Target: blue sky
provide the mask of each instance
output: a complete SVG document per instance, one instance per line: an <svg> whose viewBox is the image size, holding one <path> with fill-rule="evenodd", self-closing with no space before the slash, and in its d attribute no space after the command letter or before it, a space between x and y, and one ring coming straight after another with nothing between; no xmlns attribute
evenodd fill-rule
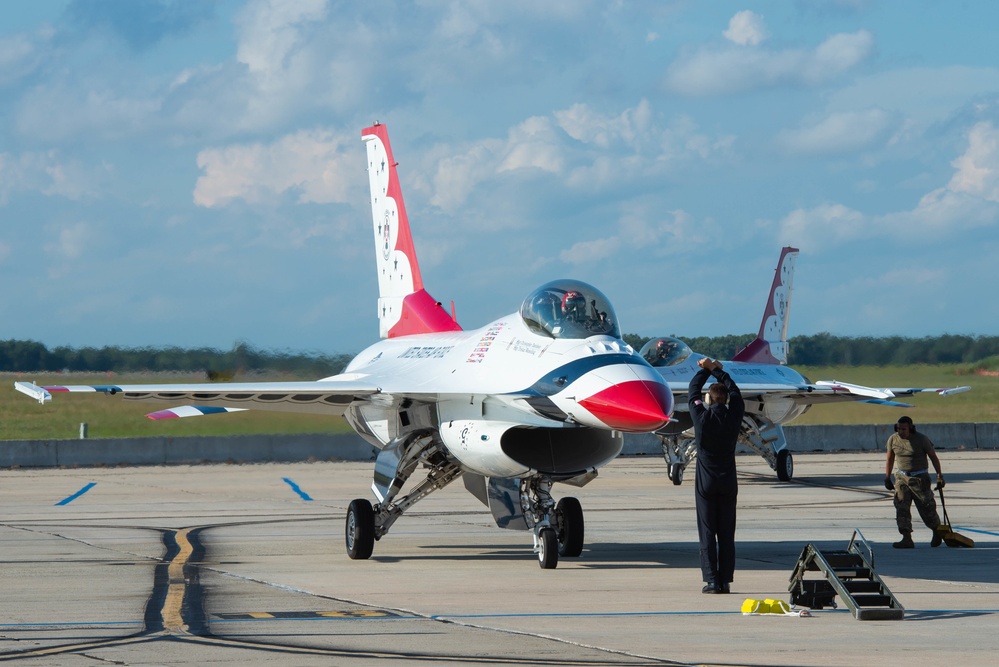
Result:
<svg viewBox="0 0 999 667"><path fill-rule="evenodd" d="M999 232L999 48L995 43L998 3L858 0L733 2L486 1L348 2L323 1L38 0L5 6L0 49L0 338L35 339L48 345L230 347L239 340L267 349L355 353L377 338L372 230L360 130L376 119L388 125L426 286L438 300L455 302L461 325L471 329L514 310L534 287L553 278L577 278L594 284L612 300L625 333L690 336L756 332L781 245L799 246L789 333L850 336L999 335Z"/></svg>

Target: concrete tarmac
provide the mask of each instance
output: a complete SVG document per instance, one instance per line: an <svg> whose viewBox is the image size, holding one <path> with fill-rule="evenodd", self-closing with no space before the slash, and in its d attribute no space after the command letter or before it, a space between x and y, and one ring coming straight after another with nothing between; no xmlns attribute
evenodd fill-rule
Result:
<svg viewBox="0 0 999 667"><path fill-rule="evenodd" d="M460 481L420 502L380 540L370 561L349 561L343 550L343 516L350 499L370 496L371 463L324 463L0 470L0 659L35 665L93 665L97 661L126 665L558 665L591 667L605 665L994 665L999 640L999 451L941 451L950 519L961 533L977 540L975 549L929 548L929 529L916 529L917 549L895 551L894 509L882 484L884 459L881 453L797 454L795 481L781 484L760 458L739 456L740 484L736 578L730 595L702 595L691 471L680 488L668 482L662 458L619 458L582 490L556 484L554 495L579 497L586 515L586 545L580 558L561 560L556 570L540 570L527 533L500 530ZM744 599L788 599L788 578L805 544L843 550L857 528L873 548L876 570L905 608L904 620L858 622L843 605L798 616L742 615Z"/></svg>

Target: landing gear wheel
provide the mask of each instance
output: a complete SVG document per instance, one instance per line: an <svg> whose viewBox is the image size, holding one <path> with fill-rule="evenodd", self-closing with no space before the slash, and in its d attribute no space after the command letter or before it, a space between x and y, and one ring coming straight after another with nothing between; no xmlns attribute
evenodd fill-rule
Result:
<svg viewBox="0 0 999 667"><path fill-rule="evenodd" d="M793 475L793 458L789 450L783 449L777 452L776 461L776 470L779 481L790 481Z"/></svg>
<svg viewBox="0 0 999 667"><path fill-rule="evenodd" d="M345 538L347 555L352 559L357 560L369 559L373 551L375 534L373 506L367 499L355 499L350 504L347 511L345 525Z"/></svg>
<svg viewBox="0 0 999 667"><path fill-rule="evenodd" d="M683 467L678 463L674 463L668 465L668 476L669 478L675 486L680 486L682 482L683 472Z"/></svg>
<svg viewBox="0 0 999 667"><path fill-rule="evenodd" d="M550 528L545 528L540 531L539 538L540 545L538 555L540 565L542 569L555 569L558 562L558 541L557 536L554 530Z"/></svg>
<svg viewBox="0 0 999 667"><path fill-rule="evenodd" d="M584 539L584 525L583 512L579 501L573 497L564 497L557 504L555 512L557 519L558 554L563 557L578 557L582 551Z"/></svg>

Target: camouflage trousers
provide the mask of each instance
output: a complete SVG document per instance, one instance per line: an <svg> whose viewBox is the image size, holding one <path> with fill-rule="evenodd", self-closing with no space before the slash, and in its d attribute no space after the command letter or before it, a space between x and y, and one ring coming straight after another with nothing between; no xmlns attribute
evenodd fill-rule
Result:
<svg viewBox="0 0 999 667"><path fill-rule="evenodd" d="M902 535L912 532L911 504L915 502L917 510L924 524L933 531L941 522L937 512L930 475L926 473L908 476L896 470L895 475L895 487L894 502L898 530Z"/></svg>

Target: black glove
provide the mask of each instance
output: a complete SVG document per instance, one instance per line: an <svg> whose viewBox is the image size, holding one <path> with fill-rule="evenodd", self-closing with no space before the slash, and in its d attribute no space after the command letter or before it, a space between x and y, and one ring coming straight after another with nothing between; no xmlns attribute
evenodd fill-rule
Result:
<svg viewBox="0 0 999 667"><path fill-rule="evenodd" d="M885 487L887 490L894 491L895 487L892 477L890 475L886 475L884 482Z"/></svg>
<svg viewBox="0 0 999 667"><path fill-rule="evenodd" d="M937 483L935 487L935 490L940 490L944 488L945 486L945 482L944 478L941 474L937 474Z"/></svg>

